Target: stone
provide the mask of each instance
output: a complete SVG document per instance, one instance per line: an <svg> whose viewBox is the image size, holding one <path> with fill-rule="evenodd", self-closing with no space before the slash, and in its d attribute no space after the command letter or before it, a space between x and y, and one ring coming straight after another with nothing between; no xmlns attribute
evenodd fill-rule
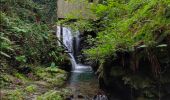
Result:
<svg viewBox="0 0 170 100"><path fill-rule="evenodd" d="M77 96L79 99L83 99L84 97L84 96L80 94Z"/></svg>

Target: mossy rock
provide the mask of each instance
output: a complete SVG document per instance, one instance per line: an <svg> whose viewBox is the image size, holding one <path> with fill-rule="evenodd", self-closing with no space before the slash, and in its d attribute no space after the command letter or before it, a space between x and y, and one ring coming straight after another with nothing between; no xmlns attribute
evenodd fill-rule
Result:
<svg viewBox="0 0 170 100"><path fill-rule="evenodd" d="M23 91L22 91L18 89L16 90L12 90L7 92L4 97L1 98L4 100L24 100L24 98Z"/></svg>
<svg viewBox="0 0 170 100"><path fill-rule="evenodd" d="M55 86L62 86L64 84L65 80L54 78L45 78L44 80L49 83L49 85L50 87Z"/></svg>
<svg viewBox="0 0 170 100"><path fill-rule="evenodd" d="M67 76L66 72L60 69L53 67L41 68L37 67L39 68L36 68L34 74L35 72L35 75L44 81L48 82L50 87L53 86L62 86L60 85L64 84L65 80L66 80Z"/></svg>
<svg viewBox="0 0 170 100"><path fill-rule="evenodd" d="M65 72L60 69L53 67L48 67L44 70L51 73L63 73Z"/></svg>
<svg viewBox="0 0 170 100"><path fill-rule="evenodd" d="M27 77L22 74L18 73L15 73L14 76L19 79L23 81L23 83L27 82L28 81Z"/></svg>
<svg viewBox="0 0 170 100"><path fill-rule="evenodd" d="M30 93L36 92L37 88L37 86L35 85L30 85L28 86L23 90Z"/></svg>
<svg viewBox="0 0 170 100"><path fill-rule="evenodd" d="M10 82L8 75L2 75L1 77L1 81L2 80L6 82Z"/></svg>
<svg viewBox="0 0 170 100"><path fill-rule="evenodd" d="M13 75L5 74L1 74L0 79L4 81L5 82L9 82L9 83L13 81L14 79L15 81L15 77L11 76Z"/></svg>
<svg viewBox="0 0 170 100"><path fill-rule="evenodd" d="M5 86L9 84L11 81L9 78L9 76L5 74L1 74L3 75L0 75L0 88Z"/></svg>
<svg viewBox="0 0 170 100"><path fill-rule="evenodd" d="M42 95L37 97L37 100L64 100L61 96L60 92L58 91L52 90L48 92L46 92L46 93Z"/></svg>
<svg viewBox="0 0 170 100"><path fill-rule="evenodd" d="M16 83L14 82L18 79L17 78L9 74L3 73L0 75L0 83L1 81L0 87L3 87L9 85L11 83Z"/></svg>
<svg viewBox="0 0 170 100"><path fill-rule="evenodd" d="M34 73L39 79L43 79L45 77L51 77L51 74L48 74L45 70L45 68L37 67L34 69Z"/></svg>
<svg viewBox="0 0 170 100"><path fill-rule="evenodd" d="M62 90L61 88L61 93L62 97L66 98L71 95L72 95L72 90L69 88L63 88Z"/></svg>
<svg viewBox="0 0 170 100"><path fill-rule="evenodd" d="M37 72L36 75L39 79L44 79L46 77L51 77L51 75L45 72Z"/></svg>
<svg viewBox="0 0 170 100"><path fill-rule="evenodd" d="M66 74L66 72L60 69L54 67L50 67L44 68L36 67L38 68L35 68L34 74L41 78L45 77L49 77L53 76L57 74Z"/></svg>

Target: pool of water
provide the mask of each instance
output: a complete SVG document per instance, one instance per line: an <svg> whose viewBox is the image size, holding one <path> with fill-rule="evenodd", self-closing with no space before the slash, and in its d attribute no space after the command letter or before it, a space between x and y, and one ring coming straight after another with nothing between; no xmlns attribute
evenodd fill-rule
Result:
<svg viewBox="0 0 170 100"><path fill-rule="evenodd" d="M94 94L95 96L96 94L97 93L99 89L99 85L98 82L97 77L93 72L91 69L92 68L88 66L84 66L80 65L82 66L76 67L78 69L76 69L70 73L70 77L68 82L67 84L67 88L70 88L72 92L72 93L74 96L81 95L85 97L90 99L93 98Z"/></svg>

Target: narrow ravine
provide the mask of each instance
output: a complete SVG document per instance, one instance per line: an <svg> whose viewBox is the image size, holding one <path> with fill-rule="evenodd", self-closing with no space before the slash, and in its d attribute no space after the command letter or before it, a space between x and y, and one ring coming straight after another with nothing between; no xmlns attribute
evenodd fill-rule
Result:
<svg viewBox="0 0 170 100"><path fill-rule="evenodd" d="M1 17L0 32L0 100L170 100L170 0L1 0L0 3L1 7L0 12Z"/></svg>

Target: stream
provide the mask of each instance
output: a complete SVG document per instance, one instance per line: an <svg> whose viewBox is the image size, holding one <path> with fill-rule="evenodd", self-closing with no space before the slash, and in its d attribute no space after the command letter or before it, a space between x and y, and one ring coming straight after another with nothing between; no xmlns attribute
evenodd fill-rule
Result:
<svg viewBox="0 0 170 100"><path fill-rule="evenodd" d="M90 70L89 66L79 65L78 65L75 67L80 67L74 71L71 72L71 75L67 85L67 87L71 89L73 94L75 97L76 99L78 96L82 96L86 99L84 100L88 100L92 98L93 98L93 97L98 91L98 81L96 76L94 75L93 71Z"/></svg>

